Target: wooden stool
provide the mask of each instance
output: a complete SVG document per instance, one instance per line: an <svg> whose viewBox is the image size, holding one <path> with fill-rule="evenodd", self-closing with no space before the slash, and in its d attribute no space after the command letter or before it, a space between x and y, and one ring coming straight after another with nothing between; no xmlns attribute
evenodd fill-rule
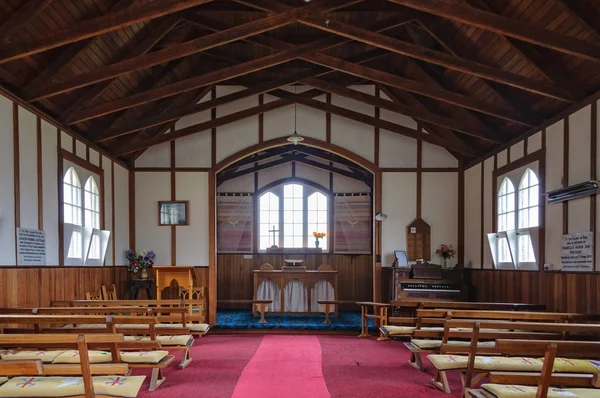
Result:
<svg viewBox="0 0 600 398"><path fill-rule="evenodd" d="M325 315L325 319L323 323L326 324L331 324L329 317L330 315L331 309L335 306L341 304L354 303L353 301L331 300L317 300L318 304L322 305L324 309ZM338 311L335 311L336 315Z"/></svg>
<svg viewBox="0 0 600 398"><path fill-rule="evenodd" d="M259 323L263 324L266 323L264 316L266 309L268 305L272 304L272 300L219 300L218 303L225 303L229 304L236 303L244 303L253 304L258 312L260 313L261 317Z"/></svg>

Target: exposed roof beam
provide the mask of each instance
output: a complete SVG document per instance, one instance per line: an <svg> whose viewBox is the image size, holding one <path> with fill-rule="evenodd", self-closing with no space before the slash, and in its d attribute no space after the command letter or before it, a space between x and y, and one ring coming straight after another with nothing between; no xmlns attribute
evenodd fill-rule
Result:
<svg viewBox="0 0 600 398"><path fill-rule="evenodd" d="M537 94L568 102L575 102L569 92L549 83L536 81L525 77L467 59L423 47L338 21L334 20L325 21L312 17L300 18L300 23L325 31L381 48L395 53L438 65L464 73L476 76Z"/></svg>
<svg viewBox="0 0 600 398"><path fill-rule="evenodd" d="M158 136L133 145L124 146L116 149L117 156L120 156L166 142L172 141L179 138L228 124L250 117L292 104L293 100L281 99L250 108L205 122L201 123L170 133Z"/></svg>
<svg viewBox="0 0 600 398"><path fill-rule="evenodd" d="M309 159L305 157L301 157L301 158L293 160L295 161L309 166L315 168L327 171L349 178L361 181L368 185L370 187L372 187L373 183L372 175L367 175L365 174L361 175L332 166Z"/></svg>
<svg viewBox="0 0 600 398"><path fill-rule="evenodd" d="M568 54L597 62L600 62L600 47L584 41L545 29L536 27L530 24L496 14L461 5L447 3L441 0L387 0L390 2L426 12L459 22L469 24L487 30L545 47Z"/></svg>
<svg viewBox="0 0 600 398"><path fill-rule="evenodd" d="M380 83L435 99L492 116L528 126L533 126L539 124L540 120L533 120L509 110L485 103L470 97L450 91L438 88L431 84L419 82L375 69L355 64L322 54L306 55L299 57L311 62Z"/></svg>
<svg viewBox="0 0 600 398"><path fill-rule="evenodd" d="M71 44L57 57L53 59L50 64L25 86L23 98L30 96L33 90L35 90L53 80L56 74L65 67L73 60L77 58L80 54L89 48L95 42L98 37L91 37ZM120 0L111 7L107 12L113 12L125 9L131 5L134 0Z"/></svg>
<svg viewBox="0 0 600 398"><path fill-rule="evenodd" d="M137 57L145 54L149 51L176 26L180 19L177 15L171 15L166 18L157 26L148 26L140 35L138 40L121 50L118 58L125 59ZM74 101L74 103L61 114L60 119L62 121L68 123L71 117L79 111L84 108L102 94L116 79L112 79L98 83L87 89L87 91Z"/></svg>
<svg viewBox="0 0 600 398"><path fill-rule="evenodd" d="M133 6L123 10L108 13L89 20L79 22L67 28L58 31L39 39L22 42L16 42L0 49L0 64L45 51L71 43L116 30L148 20L157 18L206 3L211 0L157 0L152 2Z"/></svg>
<svg viewBox="0 0 600 398"><path fill-rule="evenodd" d="M585 26L588 30L594 34L596 40L600 40L600 15L597 11L590 9L583 4L584 2L580 0L559 0L559 4L560 3Z"/></svg>
<svg viewBox="0 0 600 398"><path fill-rule="evenodd" d="M395 102L386 100L372 95L347 88L315 78L302 79L303 83L330 93L370 104L370 105L408 116L415 119L427 122L443 127L458 131L471 136L492 142L498 143L501 142L491 137L497 133L490 131L476 131L470 126L466 124L440 115L436 115L413 108L405 106Z"/></svg>
<svg viewBox="0 0 600 398"><path fill-rule="evenodd" d="M221 172L217 177L217 186L228 180L236 178L274 167L295 161L299 160L307 156L303 154L284 154L278 159L274 159L273 161L261 164L243 170L224 172L226 171Z"/></svg>
<svg viewBox="0 0 600 398"><path fill-rule="evenodd" d="M234 163L233 165L225 169L220 172L221 173L229 171L234 171L241 167L259 162L278 156L288 153L292 151L296 150L297 146L292 147L288 146L281 146L279 147L271 148L262 152L259 152L252 155Z"/></svg>
<svg viewBox="0 0 600 398"><path fill-rule="evenodd" d="M25 2L21 7L10 16L0 28L0 42L3 44L9 43L10 37L15 31L28 22L42 11L49 5L52 3L52 0L31 0Z"/></svg>

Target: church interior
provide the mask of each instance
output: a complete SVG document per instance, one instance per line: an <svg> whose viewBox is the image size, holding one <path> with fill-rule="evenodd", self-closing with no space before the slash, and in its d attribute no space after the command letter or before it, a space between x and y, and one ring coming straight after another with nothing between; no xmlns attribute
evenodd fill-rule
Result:
<svg viewBox="0 0 600 398"><path fill-rule="evenodd" d="M323 398L327 397L600 398L600 287L599 202L600 0L0 0L0 397L106 397Z"/></svg>

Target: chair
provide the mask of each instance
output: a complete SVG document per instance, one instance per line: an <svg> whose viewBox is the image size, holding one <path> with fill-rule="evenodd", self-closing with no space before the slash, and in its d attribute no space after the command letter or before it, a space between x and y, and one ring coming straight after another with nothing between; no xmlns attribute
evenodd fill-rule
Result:
<svg viewBox="0 0 600 398"><path fill-rule="evenodd" d="M318 267L318 271L333 271L333 269L331 265L327 264L323 264Z"/></svg>
<svg viewBox="0 0 600 398"><path fill-rule="evenodd" d="M113 284L108 288L104 285L102 285L102 295L104 300L118 300L118 298L115 284Z"/></svg>
<svg viewBox="0 0 600 398"><path fill-rule="evenodd" d="M267 263L263 263L259 268L259 270L264 271L270 271L274 270L274 268L271 264Z"/></svg>
<svg viewBox="0 0 600 398"><path fill-rule="evenodd" d="M94 300L101 301L103 300L102 291L93 291L91 292L85 292L86 300Z"/></svg>

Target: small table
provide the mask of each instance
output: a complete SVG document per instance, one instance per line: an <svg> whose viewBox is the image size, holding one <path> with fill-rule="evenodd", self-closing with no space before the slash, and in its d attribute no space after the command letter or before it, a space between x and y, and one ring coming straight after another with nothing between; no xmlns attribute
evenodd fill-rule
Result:
<svg viewBox="0 0 600 398"><path fill-rule="evenodd" d="M368 323L369 317L380 322L374 326L382 326L387 323L388 309L391 305L388 303L366 302L356 302L357 305L361 306L361 333L358 337L369 337ZM378 339L379 341L390 340L380 332L380 336ZM369 307L373 307L373 314L369 314Z"/></svg>
<svg viewBox="0 0 600 398"><path fill-rule="evenodd" d="M259 323L262 324L266 323L264 316L266 309L268 305L272 304L272 300L219 300L218 303L225 303L230 304L235 303L239 303L246 304L244 303L252 304L260 314L260 319Z"/></svg>
<svg viewBox="0 0 600 398"><path fill-rule="evenodd" d="M131 288L130 292L132 300L136 300L138 295L139 289L146 289L147 295L148 295L148 299L152 300L156 299L154 294L155 290L155 279L131 279Z"/></svg>

